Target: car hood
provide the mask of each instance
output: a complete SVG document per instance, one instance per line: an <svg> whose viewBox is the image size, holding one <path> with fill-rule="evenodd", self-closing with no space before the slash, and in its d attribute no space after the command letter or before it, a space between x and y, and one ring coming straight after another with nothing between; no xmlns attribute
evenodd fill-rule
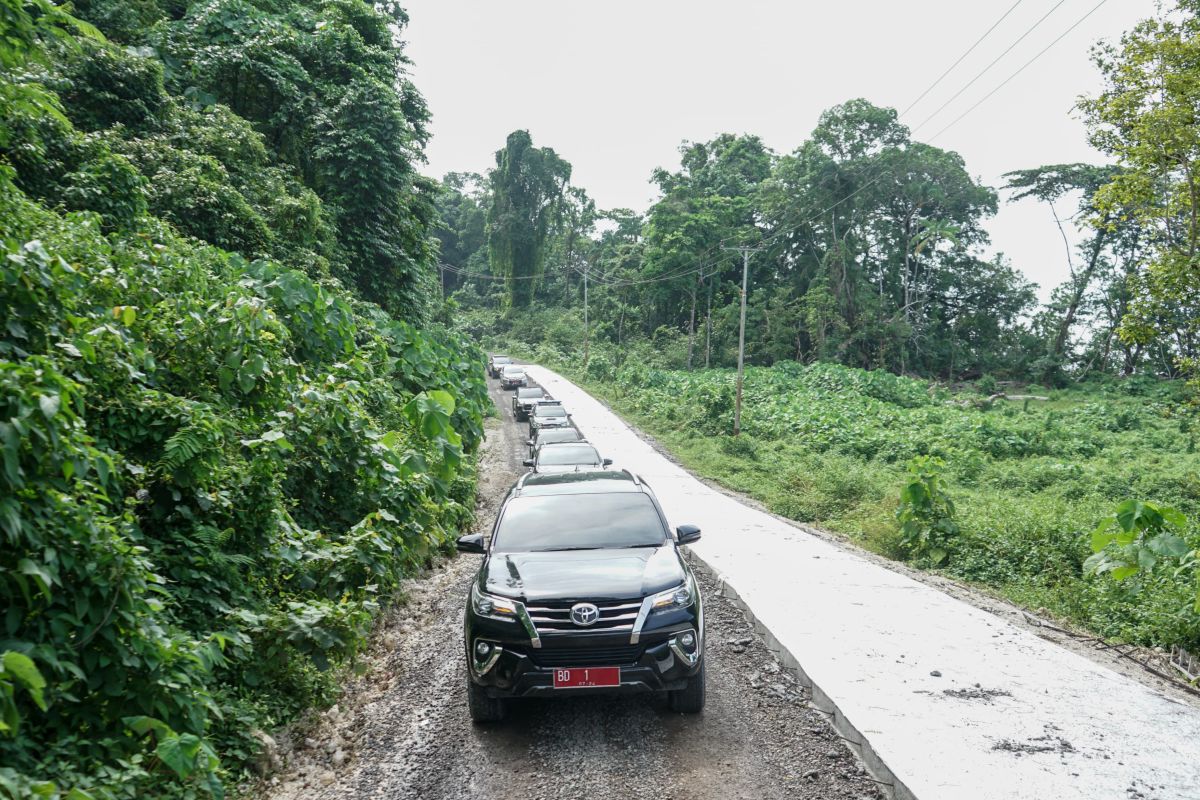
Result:
<svg viewBox="0 0 1200 800"><path fill-rule="evenodd" d="M685 575L681 561L671 544L656 548L610 549L550 552L496 553L489 558L484 569L483 580L485 591L527 601L574 600L614 600L639 598L680 585Z"/></svg>

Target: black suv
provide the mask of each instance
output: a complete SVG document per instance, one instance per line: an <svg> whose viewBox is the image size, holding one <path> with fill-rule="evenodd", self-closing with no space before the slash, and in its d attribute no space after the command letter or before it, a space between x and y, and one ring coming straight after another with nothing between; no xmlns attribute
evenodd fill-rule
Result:
<svg viewBox="0 0 1200 800"><path fill-rule="evenodd" d="M606 468L612 465L612 459L602 458L596 448L585 442L576 443L550 443L537 447L533 456L523 461L524 466L530 468L539 473L592 471Z"/></svg>
<svg viewBox="0 0 1200 800"><path fill-rule="evenodd" d="M512 410L515 419L519 421L527 421L531 411L539 400L550 399L541 387L522 387L517 389L512 399Z"/></svg>
<svg viewBox="0 0 1200 800"><path fill-rule="evenodd" d="M529 448L529 458L535 458L538 447L544 444L571 442L583 442L587 440L575 427L560 427L558 428L542 428L532 432L526 443Z"/></svg>
<svg viewBox="0 0 1200 800"><path fill-rule="evenodd" d="M701 712L705 699L703 602L695 577L677 548L699 540L701 530L691 525L678 526L673 536L651 488L627 470L544 475L528 473L507 494L488 544L480 533L459 538L458 551L485 554L467 601L464 636L469 710L476 723L502 720L511 698L592 693L666 692L673 709L687 713Z"/></svg>

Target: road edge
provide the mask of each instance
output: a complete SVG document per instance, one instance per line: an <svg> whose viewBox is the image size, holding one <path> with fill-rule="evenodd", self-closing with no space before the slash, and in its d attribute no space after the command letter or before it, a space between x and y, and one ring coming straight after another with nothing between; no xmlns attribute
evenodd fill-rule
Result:
<svg viewBox="0 0 1200 800"><path fill-rule="evenodd" d="M884 793L892 800L919 800L916 796L893 772L875 750L868 738L858 730L832 698L806 672L797 656L788 649L759 617L726 576L695 551L688 547L688 560L716 583L722 596L729 598L742 612L783 666L794 674L802 686L808 689L811 699L809 703L812 708L827 718L840 737L864 765Z"/></svg>

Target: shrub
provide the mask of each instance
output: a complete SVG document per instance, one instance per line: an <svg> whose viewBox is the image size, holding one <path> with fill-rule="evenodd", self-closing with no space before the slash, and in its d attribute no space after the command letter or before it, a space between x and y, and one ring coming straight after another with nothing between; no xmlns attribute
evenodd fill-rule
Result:
<svg viewBox="0 0 1200 800"><path fill-rule="evenodd" d="M955 506L945 490L941 475L945 463L936 458L924 456L913 459L908 466L908 478L900 493L900 502L895 516L900 525L902 545L913 559L937 566L946 561L952 553L959 530L955 518Z"/></svg>

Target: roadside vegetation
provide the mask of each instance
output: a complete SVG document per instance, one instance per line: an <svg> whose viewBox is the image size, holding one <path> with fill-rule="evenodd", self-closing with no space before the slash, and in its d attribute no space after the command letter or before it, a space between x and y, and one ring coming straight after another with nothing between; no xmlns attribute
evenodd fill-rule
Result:
<svg viewBox="0 0 1200 800"><path fill-rule="evenodd" d="M605 348L593 353L586 372L580 369L580 352L559 353L544 347L525 351L535 360L561 369L655 438L693 472L757 499L776 514L841 533L870 551L990 588L1021 605L1066 619L1106 637L1148 645L1200 648L1200 617L1191 612L1197 588L1173 558L1123 583L1087 573L1093 530L1127 497L1145 498L1200 521L1200 454L1196 454L1196 415L1185 384L1144 379L1101 381L1059 390L1023 387L1049 401L996 399L968 384L955 391L935 383L834 365L785 363L747 370L741 436L730 436L735 380L734 370L681 371L655 368L634 357L617 366L618 354ZM1179 532L1195 547L1200 538L1194 525Z"/></svg>
<svg viewBox="0 0 1200 800"><path fill-rule="evenodd" d="M404 60L392 37L404 15L387 16L365 2L82 2L75 18L48 0L0 0L0 594L0 798L219 798L259 755L263 731L336 698L339 671L351 667L380 609L395 598L402 578L422 567L473 519L474 459L488 402L479 348L439 323L425 193L412 170L423 140L420 95L394 78Z"/></svg>

